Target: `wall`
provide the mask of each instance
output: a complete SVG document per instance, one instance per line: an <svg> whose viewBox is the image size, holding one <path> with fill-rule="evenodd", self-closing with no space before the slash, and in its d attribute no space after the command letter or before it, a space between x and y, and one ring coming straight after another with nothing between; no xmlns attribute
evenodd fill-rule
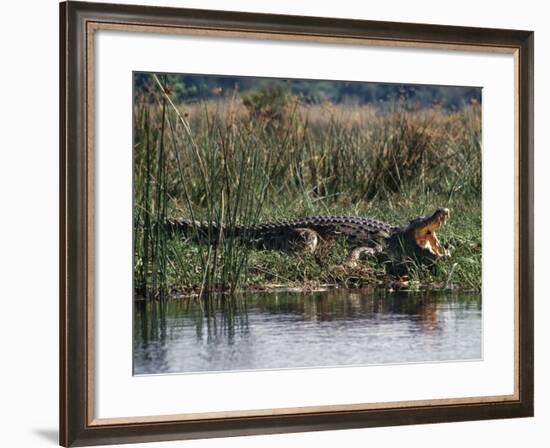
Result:
<svg viewBox="0 0 550 448"><path fill-rule="evenodd" d="M2 66L0 73L0 189L2 212L0 223L0 278L2 282L0 338L2 345L2 362L0 388L0 408L2 415L1 446L55 447L57 435L57 247L58 161L57 157L58 35L57 2L53 0L5 2L2 9L1 44ZM538 231L536 258L536 417L531 419L461 423L241 438L158 444L148 446L227 447L360 446L395 446L452 447L493 445L508 447L524 444L535 447L544 447L548 438L547 424L550 420L550 395L549 391L550 357L545 342L550 336L550 331L544 320L550 309L545 290L545 254L550 250L548 238L544 238L545 224L550 216L545 193L549 186L548 165L550 140L544 125L547 121L545 101L549 100L550 57L550 30L547 25L550 18L542 1L526 0L521 2L465 0L451 3L432 0L373 2L310 0L266 0L262 2L210 0L143 1L142 3L189 7L416 22L507 28L531 29L536 31L536 137L536 227Z"/></svg>

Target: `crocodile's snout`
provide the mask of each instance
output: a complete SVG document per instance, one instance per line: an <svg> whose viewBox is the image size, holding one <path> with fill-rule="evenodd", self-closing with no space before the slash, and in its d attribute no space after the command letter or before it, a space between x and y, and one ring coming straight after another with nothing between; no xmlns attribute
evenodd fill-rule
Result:
<svg viewBox="0 0 550 448"><path fill-rule="evenodd" d="M437 237L436 232L440 227L442 225L446 223L450 216L450 212L448 208L440 208L435 211L433 215L420 219L414 223L414 237L417 245L422 249L427 251L436 257L439 257L447 255L446 251L441 245Z"/></svg>

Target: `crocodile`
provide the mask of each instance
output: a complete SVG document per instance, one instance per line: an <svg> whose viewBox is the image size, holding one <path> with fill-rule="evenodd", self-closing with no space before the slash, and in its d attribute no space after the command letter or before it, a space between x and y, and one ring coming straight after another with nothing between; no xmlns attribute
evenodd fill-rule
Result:
<svg viewBox="0 0 550 448"><path fill-rule="evenodd" d="M440 208L430 215L414 219L402 226L391 225L373 218L356 216L312 216L279 222L253 225L220 226L215 223L204 223L187 219L168 219L167 223L170 233L181 233L192 236L202 241L213 243L221 238L234 238L244 242L255 244L263 248L292 248L299 247L306 251L314 252L323 239L345 239L352 249L349 259L356 260L364 254L393 259L411 259L426 263L432 263L449 254L439 241L435 232L449 219L450 213L449 208Z"/></svg>

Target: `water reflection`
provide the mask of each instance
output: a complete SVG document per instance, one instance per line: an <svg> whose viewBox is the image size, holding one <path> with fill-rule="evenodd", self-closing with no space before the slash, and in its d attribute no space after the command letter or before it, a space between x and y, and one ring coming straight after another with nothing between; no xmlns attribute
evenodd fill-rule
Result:
<svg viewBox="0 0 550 448"><path fill-rule="evenodd" d="M134 332L134 372L138 374L284 368L476 359L481 358L481 302L479 294L403 293L390 293L368 290L333 290L308 294L291 292L265 293L245 293L233 298L218 296L203 300L192 299L164 302L136 302L135 307Z"/></svg>

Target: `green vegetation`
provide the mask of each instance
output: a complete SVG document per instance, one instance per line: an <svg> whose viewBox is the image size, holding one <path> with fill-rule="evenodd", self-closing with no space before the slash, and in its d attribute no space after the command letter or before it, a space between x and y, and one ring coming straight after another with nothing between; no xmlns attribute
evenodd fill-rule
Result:
<svg viewBox="0 0 550 448"><path fill-rule="evenodd" d="M439 106L421 107L403 99L379 105L354 103L308 102L289 89L267 86L208 100L179 103L169 78L154 76L146 88L136 89L134 109L134 272L136 294L149 297L196 293L212 290L234 291L238 289L283 286L314 288L320 284L365 285L413 289L428 288L480 289L481 279L481 112L476 100L455 110ZM317 214L343 214L371 216L393 224L402 224L444 206L451 209L451 219L438 233L442 243L449 246L452 256L444 259L431 269L419 266L410 271L407 278L392 278L374 261L364 260L353 266L342 264L349 252L343 243L327 242L314 254L259 250L229 238L218 238L211 226L211 244L196 244L192 235L188 239L167 235L163 225L166 217L185 217L218 225L249 224Z"/></svg>

